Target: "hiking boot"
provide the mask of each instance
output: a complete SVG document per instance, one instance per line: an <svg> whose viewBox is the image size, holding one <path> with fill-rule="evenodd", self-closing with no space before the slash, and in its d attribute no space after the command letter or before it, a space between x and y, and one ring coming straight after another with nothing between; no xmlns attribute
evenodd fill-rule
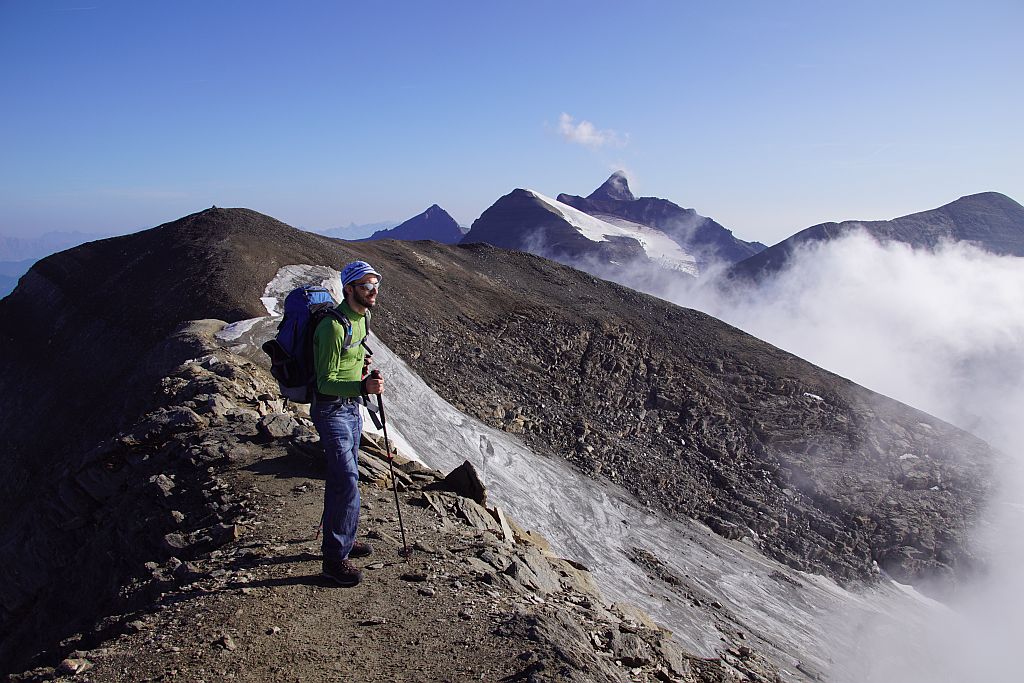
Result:
<svg viewBox="0 0 1024 683"><path fill-rule="evenodd" d="M330 579L341 586L348 587L354 586L361 582L362 572L350 562L348 560L334 561L324 560L322 564L322 576Z"/></svg>
<svg viewBox="0 0 1024 683"><path fill-rule="evenodd" d="M357 540L353 542L349 555L349 559L370 556L373 552L373 548L369 543L363 542Z"/></svg>

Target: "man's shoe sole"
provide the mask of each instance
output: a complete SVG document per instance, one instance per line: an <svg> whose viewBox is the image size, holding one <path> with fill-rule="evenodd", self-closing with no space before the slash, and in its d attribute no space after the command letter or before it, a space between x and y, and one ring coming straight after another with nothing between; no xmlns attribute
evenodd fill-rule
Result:
<svg viewBox="0 0 1024 683"><path fill-rule="evenodd" d="M321 572L321 576L332 581L342 587L353 587L357 585L361 582L361 576L348 579L342 579L326 572Z"/></svg>

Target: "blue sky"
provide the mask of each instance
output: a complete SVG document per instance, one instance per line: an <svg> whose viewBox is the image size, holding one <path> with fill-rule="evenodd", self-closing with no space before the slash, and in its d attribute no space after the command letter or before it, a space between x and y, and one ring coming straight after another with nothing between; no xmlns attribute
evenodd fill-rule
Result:
<svg viewBox="0 0 1024 683"><path fill-rule="evenodd" d="M465 226L514 187L587 195L617 167L628 171L635 194L661 196L714 218L743 238L772 243L821 220L889 218L938 206L966 194L994 189L1024 202L1024 78L1024 2L1013 1L824 3L810 2L342 2L0 0L0 234L28 235L49 230L124 232L152 226L210 206L246 206L300 227L318 228L407 218L438 202Z"/></svg>

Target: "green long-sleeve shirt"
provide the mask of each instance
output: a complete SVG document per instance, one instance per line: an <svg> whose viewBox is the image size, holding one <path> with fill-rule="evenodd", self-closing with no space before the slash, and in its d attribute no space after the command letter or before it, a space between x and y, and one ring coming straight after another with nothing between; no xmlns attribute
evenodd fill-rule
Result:
<svg viewBox="0 0 1024 683"><path fill-rule="evenodd" d="M317 390L322 394L344 397L355 397L361 395L361 382L364 363L365 347L360 344L366 335L365 315L357 313L350 308L346 300L336 308L351 321L352 329L350 348L344 349L345 330L342 324L331 317L324 318L318 325L314 333L314 352Z"/></svg>

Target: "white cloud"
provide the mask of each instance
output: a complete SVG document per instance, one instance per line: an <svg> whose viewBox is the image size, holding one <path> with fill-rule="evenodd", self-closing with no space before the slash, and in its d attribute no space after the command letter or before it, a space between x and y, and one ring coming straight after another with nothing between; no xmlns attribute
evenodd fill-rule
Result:
<svg viewBox="0 0 1024 683"><path fill-rule="evenodd" d="M559 133L569 142L578 144L595 149L609 145L622 147L625 143L625 137L612 130L600 130L590 121L582 120L577 123L571 115L563 112L559 118Z"/></svg>

